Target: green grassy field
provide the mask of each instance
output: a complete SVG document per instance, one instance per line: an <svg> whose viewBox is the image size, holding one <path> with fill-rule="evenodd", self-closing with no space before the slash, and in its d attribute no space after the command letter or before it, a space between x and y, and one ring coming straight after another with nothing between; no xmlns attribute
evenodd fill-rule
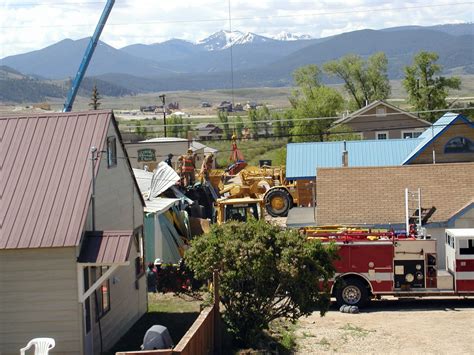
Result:
<svg viewBox="0 0 474 355"><path fill-rule="evenodd" d="M180 110L193 115L216 115L215 106L222 101L227 100L232 101L232 94L231 90L209 90L207 91L184 91L151 93L122 97L104 97L101 101L101 108L105 109L126 110L138 110L140 106L147 105L159 105L161 101L158 96L162 94L166 94L166 102L179 102L180 106ZM248 101L253 101L267 105L271 108L278 109L289 107L289 103L288 98L291 94L292 88L288 87L272 88L265 87L261 88L253 88L235 89L233 93L233 102L245 104ZM462 83L461 90L451 92L449 97L471 97L471 102L474 95L474 75L461 75ZM392 91L391 98L394 102L403 104L406 93L401 84L401 80L391 80ZM88 103L91 101L88 97L78 97L74 105L74 111L89 109ZM53 100L49 102L54 110L58 110L62 108L63 100ZM215 108L201 108L199 104L203 101L209 101ZM331 85L342 92L344 91L342 85Z"/></svg>

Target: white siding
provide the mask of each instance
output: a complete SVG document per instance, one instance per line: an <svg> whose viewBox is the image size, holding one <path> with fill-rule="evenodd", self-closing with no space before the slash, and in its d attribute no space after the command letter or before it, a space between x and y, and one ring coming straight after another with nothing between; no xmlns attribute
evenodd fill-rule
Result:
<svg viewBox="0 0 474 355"><path fill-rule="evenodd" d="M184 155L189 147L188 141L183 141L175 140L177 141L165 142L156 142L138 143L126 144L126 149L130 158L131 164L133 168L143 169L146 164L150 169L154 169L159 162L164 161L167 157L169 153L173 154L172 162L174 167L180 155ZM138 149L155 149L155 155L156 160L148 162L138 161Z"/></svg>
<svg viewBox="0 0 474 355"><path fill-rule="evenodd" d="M77 300L77 294L76 253L75 248L46 248L40 249L0 250L0 351L1 355L16 354L34 337L51 337L55 339L57 345L50 354L77 354L82 352L82 326L81 309Z"/></svg>

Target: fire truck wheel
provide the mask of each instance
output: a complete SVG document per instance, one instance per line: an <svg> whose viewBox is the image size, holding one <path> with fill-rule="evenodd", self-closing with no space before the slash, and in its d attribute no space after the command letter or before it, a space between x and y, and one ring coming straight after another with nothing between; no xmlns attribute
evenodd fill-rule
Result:
<svg viewBox="0 0 474 355"><path fill-rule="evenodd" d="M369 295L367 287L363 281L357 279L351 278L352 279L341 280L340 286L337 287L335 294L338 305L346 305L362 307L367 303Z"/></svg>
<svg viewBox="0 0 474 355"><path fill-rule="evenodd" d="M273 217L284 217L288 215L288 212L291 207L291 200L288 191L281 189L277 188L269 191L266 195L264 199L267 213Z"/></svg>

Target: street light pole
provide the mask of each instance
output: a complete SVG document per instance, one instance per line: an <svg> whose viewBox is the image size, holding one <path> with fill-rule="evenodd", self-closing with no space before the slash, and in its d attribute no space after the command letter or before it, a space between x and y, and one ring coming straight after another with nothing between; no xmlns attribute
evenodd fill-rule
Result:
<svg viewBox="0 0 474 355"><path fill-rule="evenodd" d="M163 94L159 96L162 102L163 115L164 133L164 137L167 137L166 117L165 100L165 94Z"/></svg>

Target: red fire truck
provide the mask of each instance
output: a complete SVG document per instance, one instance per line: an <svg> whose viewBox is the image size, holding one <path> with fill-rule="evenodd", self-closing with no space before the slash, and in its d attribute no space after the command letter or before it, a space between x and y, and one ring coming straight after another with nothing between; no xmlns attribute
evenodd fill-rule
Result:
<svg viewBox="0 0 474 355"><path fill-rule="evenodd" d="M333 242L338 245L340 258L335 262L336 272L336 277L331 283L331 292L339 304L363 306L372 298L378 298L388 295L400 297L447 296L474 296L474 229L445 229L445 250L446 269L442 270L438 269L437 242L444 242L424 237L418 237L411 233L398 233L389 230L385 231L353 228L329 228L321 227L304 230L307 237L320 239L324 242Z"/></svg>

